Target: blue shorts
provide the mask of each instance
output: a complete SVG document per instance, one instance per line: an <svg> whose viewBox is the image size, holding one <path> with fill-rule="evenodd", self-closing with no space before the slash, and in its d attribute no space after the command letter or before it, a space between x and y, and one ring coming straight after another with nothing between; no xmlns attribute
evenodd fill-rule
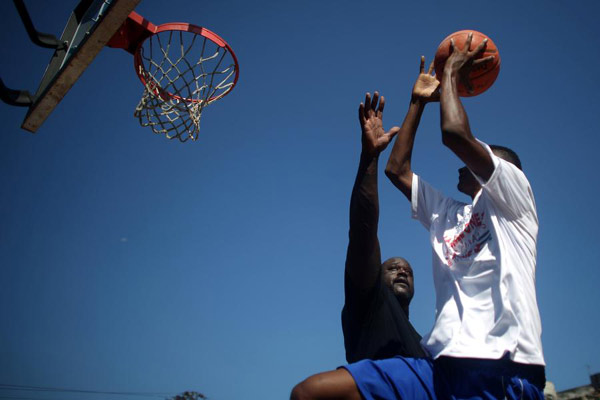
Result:
<svg viewBox="0 0 600 400"><path fill-rule="evenodd" d="M362 396L366 400L398 399L407 400L509 399L527 399L544 400L543 391L545 382L544 367L514 363L506 359L496 360L483 360L442 357L434 361L427 358L414 358L397 357L383 360L363 360L343 367L352 375Z"/></svg>

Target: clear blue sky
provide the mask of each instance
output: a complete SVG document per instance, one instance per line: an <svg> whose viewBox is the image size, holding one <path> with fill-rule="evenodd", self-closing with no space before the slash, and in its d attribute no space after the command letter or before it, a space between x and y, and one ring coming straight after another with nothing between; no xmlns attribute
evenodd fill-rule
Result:
<svg viewBox="0 0 600 400"><path fill-rule="evenodd" d="M0 167L0 383L116 391L177 392L196 389L214 399L285 399L294 384L310 374L345 364L340 319L349 198L358 162L360 141L356 110L366 91L378 90L387 97L385 126L399 124L404 116L421 54L431 59L439 42L451 32L470 28L490 35L500 50L502 66L498 80L486 94L464 101L474 133L484 141L512 146L520 155L536 196L540 222L537 283L548 377L560 390L589 383L587 371L600 372L599 319L600 279L597 238L598 156L600 41L600 3L596 1L414 2L185 0L143 0L136 11L155 23L184 21L207 27L224 37L236 51L241 67L240 81L231 94L205 109L199 142L169 141L140 126L132 114L142 91L129 53L105 48L35 136L19 129L26 110L1 104ZM426 333L434 321L434 296L427 231L409 217L409 204L382 176L380 238L384 257L402 255L412 262L416 277L416 293L410 318L419 332ZM52 52L30 44L12 2L0 2L3 57L0 75L9 87L35 90ZM455 188L459 163L440 142L438 104L426 108L416 142L413 169L447 194L461 197ZM60 34L75 2L25 1L39 30ZM0 395L55 400L81 400L87 397L2 391Z"/></svg>

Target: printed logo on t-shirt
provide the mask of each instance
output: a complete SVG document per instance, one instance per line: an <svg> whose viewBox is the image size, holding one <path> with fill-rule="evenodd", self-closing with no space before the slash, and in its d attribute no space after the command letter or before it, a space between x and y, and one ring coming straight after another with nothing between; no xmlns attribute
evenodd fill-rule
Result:
<svg viewBox="0 0 600 400"><path fill-rule="evenodd" d="M484 221L485 212L471 214L470 218L464 218L456 227L445 232L444 237L445 245L443 246L444 256L449 267L453 266L455 262L473 257L479 253L487 242L491 240L491 234Z"/></svg>

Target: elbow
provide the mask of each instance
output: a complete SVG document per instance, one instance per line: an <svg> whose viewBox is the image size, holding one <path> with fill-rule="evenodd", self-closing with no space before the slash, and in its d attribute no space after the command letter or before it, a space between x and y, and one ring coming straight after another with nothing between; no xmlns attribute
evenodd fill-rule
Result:
<svg viewBox="0 0 600 400"><path fill-rule="evenodd" d="M410 165L406 166L403 168L397 168L392 165L388 165L385 170L386 175L393 185L397 188L406 196L409 201L411 200L411 193L413 174L412 170L410 169Z"/></svg>
<svg viewBox="0 0 600 400"><path fill-rule="evenodd" d="M442 143L448 148L452 149L464 142L468 136L468 132L462 125L458 124L454 124L446 123L441 126L442 136Z"/></svg>
<svg viewBox="0 0 600 400"><path fill-rule="evenodd" d="M385 174L388 179L393 183L395 183L399 182L402 175L402 170L399 166L392 162L388 162L385 169Z"/></svg>
<svg viewBox="0 0 600 400"><path fill-rule="evenodd" d="M412 182L413 175L411 170L410 165L398 166L389 163L385 170L386 175L393 185L399 189L410 199L410 195L409 195Z"/></svg>

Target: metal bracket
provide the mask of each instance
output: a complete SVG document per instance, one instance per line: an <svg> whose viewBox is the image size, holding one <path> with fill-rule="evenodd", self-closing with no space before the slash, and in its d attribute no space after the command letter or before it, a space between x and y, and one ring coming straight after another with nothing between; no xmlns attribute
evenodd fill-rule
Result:
<svg viewBox="0 0 600 400"><path fill-rule="evenodd" d="M0 99L6 103L10 105L17 106L29 107L33 102L33 97L28 91L24 90L17 90L11 89L5 86L1 78L0 79Z"/></svg>
<svg viewBox="0 0 600 400"><path fill-rule="evenodd" d="M28 34L33 43L41 47L56 49L62 49L67 47L67 43L59 40L54 35L45 33L38 32L35 28L23 0L13 0L13 1L24 24Z"/></svg>

